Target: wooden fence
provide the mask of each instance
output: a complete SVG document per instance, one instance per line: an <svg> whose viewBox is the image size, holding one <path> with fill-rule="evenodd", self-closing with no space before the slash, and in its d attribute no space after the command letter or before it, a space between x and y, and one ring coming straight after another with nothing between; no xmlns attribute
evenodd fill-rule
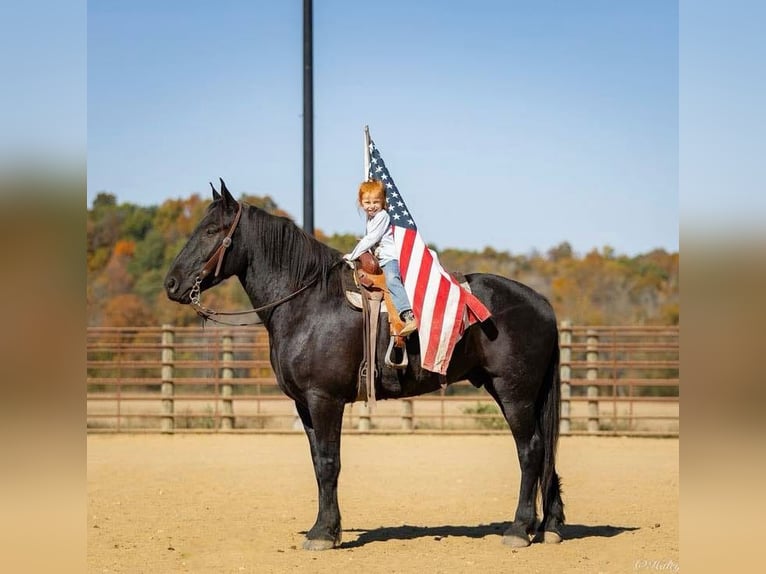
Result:
<svg viewBox="0 0 766 574"><path fill-rule="evenodd" d="M294 432L301 429L293 404L278 388L268 358L267 332L260 326L231 328L162 326L157 328L88 328L87 337L87 432L175 433L186 432ZM656 327L618 326L575 327L563 321L560 328L562 400L561 405L561 434L678 436L679 429L679 330L677 326ZM427 395L394 401L378 401L373 413L362 402L347 406L344 418L344 432L441 432L484 433L503 432L507 428L492 398L482 389L476 389L465 380Z"/></svg>

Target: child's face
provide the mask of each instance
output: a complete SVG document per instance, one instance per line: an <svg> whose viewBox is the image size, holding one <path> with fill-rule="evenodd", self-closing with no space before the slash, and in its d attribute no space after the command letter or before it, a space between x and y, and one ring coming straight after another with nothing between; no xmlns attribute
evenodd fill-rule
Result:
<svg viewBox="0 0 766 574"><path fill-rule="evenodd" d="M368 218L374 217L377 213L383 209L384 199L379 194L369 193L363 193L361 201L361 206L367 214Z"/></svg>

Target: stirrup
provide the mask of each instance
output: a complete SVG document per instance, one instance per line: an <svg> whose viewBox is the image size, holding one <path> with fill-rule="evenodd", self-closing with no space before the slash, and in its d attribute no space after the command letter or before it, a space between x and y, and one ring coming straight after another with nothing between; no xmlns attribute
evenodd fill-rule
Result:
<svg viewBox="0 0 766 574"><path fill-rule="evenodd" d="M401 348L403 357L401 362L397 363L392 360L394 351L394 341L395 337L391 335L388 347L386 351L384 362L386 366L391 367L397 369L405 369L408 364L408 357L406 349L406 345Z"/></svg>

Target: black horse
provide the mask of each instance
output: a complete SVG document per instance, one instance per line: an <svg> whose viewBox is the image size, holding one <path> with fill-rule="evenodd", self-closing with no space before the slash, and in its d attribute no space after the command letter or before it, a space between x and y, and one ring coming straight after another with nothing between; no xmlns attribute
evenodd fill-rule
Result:
<svg viewBox="0 0 766 574"><path fill-rule="evenodd" d="M221 179L221 194L213 188L213 202L168 271L164 284L169 298L184 305L198 300L200 293L233 275L239 279L269 334L270 360L280 389L294 401L308 438L318 487L318 515L304 542L304 548L316 550L338 546L342 533L337 488L340 466L340 441L344 406L356 400L359 369L363 354L362 316L345 300L343 275L351 272L339 253L310 236L288 220L234 199ZM555 469L560 407L559 354L557 322L549 302L534 290L515 281L491 274L470 274L466 277L471 289L492 313L491 319L469 327L455 348L446 377L421 369L417 336L406 339L409 363L405 371L379 366L377 398L398 398L419 395L439 388L440 384L468 380L477 387L483 386L498 404L515 438L521 473L519 498L514 520L504 534L503 542L514 547L528 546L537 526L537 540L558 543L564 518L559 479ZM378 357L383 357L387 346L388 328L381 328ZM536 498L540 488L543 517L538 527Z"/></svg>

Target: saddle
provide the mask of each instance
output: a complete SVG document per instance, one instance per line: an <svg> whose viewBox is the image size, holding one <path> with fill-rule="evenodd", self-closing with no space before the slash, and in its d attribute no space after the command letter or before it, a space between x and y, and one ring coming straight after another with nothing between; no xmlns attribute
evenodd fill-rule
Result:
<svg viewBox="0 0 766 574"><path fill-rule="evenodd" d="M388 313L389 327L391 335L384 362L386 366L396 369L405 369L408 365L408 357L405 346L405 337L397 335L404 325L397 312L385 283L385 278L377 260L371 252L365 252L355 263L353 274L353 285L344 274L344 290L347 301L352 308L362 311L364 319L363 335L364 339L364 357L360 366L356 400L374 404L375 400L375 381L377 377L376 348L380 314ZM471 289L465 276L459 272L451 272L452 276L460 286L470 293ZM386 303L381 307L381 300Z"/></svg>
<svg viewBox="0 0 766 574"><path fill-rule="evenodd" d="M354 282L359 289L358 293L346 291L347 298L356 307L361 307L364 321L363 336L364 357L360 366L357 393L357 400L364 400L372 407L375 402L375 382L377 374L376 348L382 300L385 304L391 336L384 360L386 366L396 369L405 369L408 364L407 354L404 348L406 338L398 335L404 325L394 305L385 282L385 277L377 260L371 252L365 252L358 260L354 269ZM396 360L395 356L400 356L401 360Z"/></svg>

